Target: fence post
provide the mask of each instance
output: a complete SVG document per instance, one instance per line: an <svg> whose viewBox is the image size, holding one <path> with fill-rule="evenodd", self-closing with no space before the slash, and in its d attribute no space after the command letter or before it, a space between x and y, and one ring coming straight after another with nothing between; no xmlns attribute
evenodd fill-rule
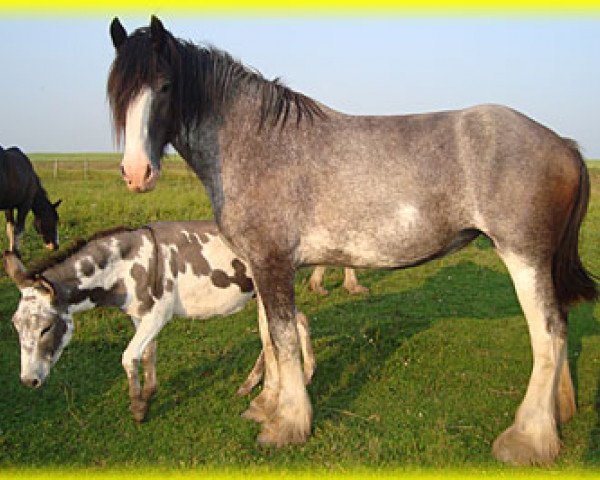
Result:
<svg viewBox="0 0 600 480"><path fill-rule="evenodd" d="M56 159L54 160L53 171L53 178L55 178L56 179L58 175L58 159Z"/></svg>
<svg viewBox="0 0 600 480"><path fill-rule="evenodd" d="M86 180L88 179L89 167L89 162L87 158L85 159L84 160L84 180Z"/></svg>

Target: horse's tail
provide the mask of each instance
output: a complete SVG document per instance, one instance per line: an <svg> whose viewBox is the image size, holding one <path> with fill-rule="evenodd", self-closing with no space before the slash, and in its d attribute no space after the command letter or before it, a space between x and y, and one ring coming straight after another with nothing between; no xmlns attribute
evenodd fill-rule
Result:
<svg viewBox="0 0 600 480"><path fill-rule="evenodd" d="M581 225L587 211L590 194L590 184L589 173L576 143L568 139L564 139L569 149L578 160L580 173L579 184L574 203L563 234L553 258L552 269L553 280L557 296L560 303L565 306L582 301L592 301L597 299L598 295L595 281L582 264L579 254L579 233Z"/></svg>

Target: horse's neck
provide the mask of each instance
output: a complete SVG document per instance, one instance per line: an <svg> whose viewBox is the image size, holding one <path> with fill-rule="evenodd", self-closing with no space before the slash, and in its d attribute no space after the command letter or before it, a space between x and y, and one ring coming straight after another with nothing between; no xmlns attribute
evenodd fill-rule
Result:
<svg viewBox="0 0 600 480"><path fill-rule="evenodd" d="M228 143L228 139L222 137L223 132L236 132L236 142L240 141L240 136L249 136L254 137L257 133L261 99L257 92L253 94L243 90L231 103L221 115L207 118L200 123L181 130L172 143L176 150L197 175L206 189L211 202L214 216L217 223L219 223L223 204L222 163L224 153L222 149Z"/></svg>
<svg viewBox="0 0 600 480"><path fill-rule="evenodd" d="M37 189L32 205L32 210L35 216L39 216L48 210L51 206L51 204L44 189L42 187L38 177L37 179L36 177Z"/></svg>
<svg viewBox="0 0 600 480"><path fill-rule="evenodd" d="M125 267L125 261L111 249L95 249L93 255L89 250L85 249L69 257L64 261L48 269L44 274L60 291L61 296L68 305L70 313L75 313L88 310L100 306L107 306L124 307L126 296L124 291L123 280L126 274Z"/></svg>

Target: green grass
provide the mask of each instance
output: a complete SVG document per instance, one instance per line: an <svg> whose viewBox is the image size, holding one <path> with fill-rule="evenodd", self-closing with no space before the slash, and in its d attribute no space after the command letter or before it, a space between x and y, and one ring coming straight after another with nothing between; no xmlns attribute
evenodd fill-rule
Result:
<svg viewBox="0 0 600 480"><path fill-rule="evenodd" d="M309 391L314 407L313 435L305 446L276 449L260 448L255 441L259 426L238 417L249 401L234 394L260 351L253 301L238 315L201 322L177 318L163 329L158 340L159 391L146 423L136 426L129 413L126 382L119 360L133 330L126 316L109 308L76 316L76 334L41 391L31 391L19 385L19 350L16 335L9 321L18 300L18 291L3 274L0 281L0 468L50 467L249 468L351 470L357 468L430 468L514 471L495 462L489 450L495 437L509 425L526 388L532 362L526 327L506 270L486 241L480 239L459 253L408 271L359 271L361 282L372 290L370 295L351 297L341 289L342 269L328 270L326 284L332 294L324 299L307 291L308 270L297 275L297 304L310 318L318 369ZM62 197L60 230L63 245L77 237L119 224L140 225L154 220L210 218L210 205L197 179L175 159L168 161L156 191L145 195L128 194L118 174L118 156L94 156L87 179L75 155L68 159L74 168L61 167L54 179L51 155L34 157L35 165L52 200ZM584 304L571 313L568 353L576 385L579 413L561 430L564 446L554 469L561 471L600 468L600 328L598 307ZM600 200L595 192L600 188L600 168L590 162L594 194L582 235L582 257L591 270L600 273ZM26 263L45 254L29 220L22 250Z"/></svg>

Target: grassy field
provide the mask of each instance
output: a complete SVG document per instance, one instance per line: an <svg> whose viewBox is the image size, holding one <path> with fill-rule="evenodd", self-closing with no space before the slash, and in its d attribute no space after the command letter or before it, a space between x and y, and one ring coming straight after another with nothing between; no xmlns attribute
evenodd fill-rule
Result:
<svg viewBox="0 0 600 480"><path fill-rule="evenodd" d="M341 290L342 270L328 270L326 285L332 293L324 299L308 292L306 270L297 275L298 306L310 317L318 370L309 391L314 407L313 436L305 446L279 449L260 448L255 441L259 426L239 418L249 401L234 394L260 350L253 301L239 314L202 322L176 318L158 337L159 391L144 425L135 425L129 413L126 382L119 360L133 330L127 317L114 309L96 310L76 317L76 334L42 390L32 392L19 384L19 343L9 320L18 301L18 291L4 275L0 276L0 470L25 467L196 468L218 469L263 468L350 470L357 468L446 469L515 472L495 462L490 452L493 439L510 424L526 387L532 363L528 335L508 274L486 240L480 239L459 253L404 272L360 271L359 278L371 291L370 295L350 296ZM180 161L168 159L156 191L145 195L128 194L119 176L116 155L33 155L34 163L52 200L62 198L60 232L63 245L74 239L117 224L140 225L154 220L210 218L210 205L199 183ZM580 469L594 471L600 467L600 312L594 304L575 308L570 317L569 358L575 382L579 412L562 430L563 450L553 470L564 472ZM591 163L593 199L582 233L582 257L591 271L600 272L600 168ZM33 230L30 217L22 248L26 263L46 254ZM89 171L83 174L83 157L89 160ZM56 176L53 164L59 160Z"/></svg>

